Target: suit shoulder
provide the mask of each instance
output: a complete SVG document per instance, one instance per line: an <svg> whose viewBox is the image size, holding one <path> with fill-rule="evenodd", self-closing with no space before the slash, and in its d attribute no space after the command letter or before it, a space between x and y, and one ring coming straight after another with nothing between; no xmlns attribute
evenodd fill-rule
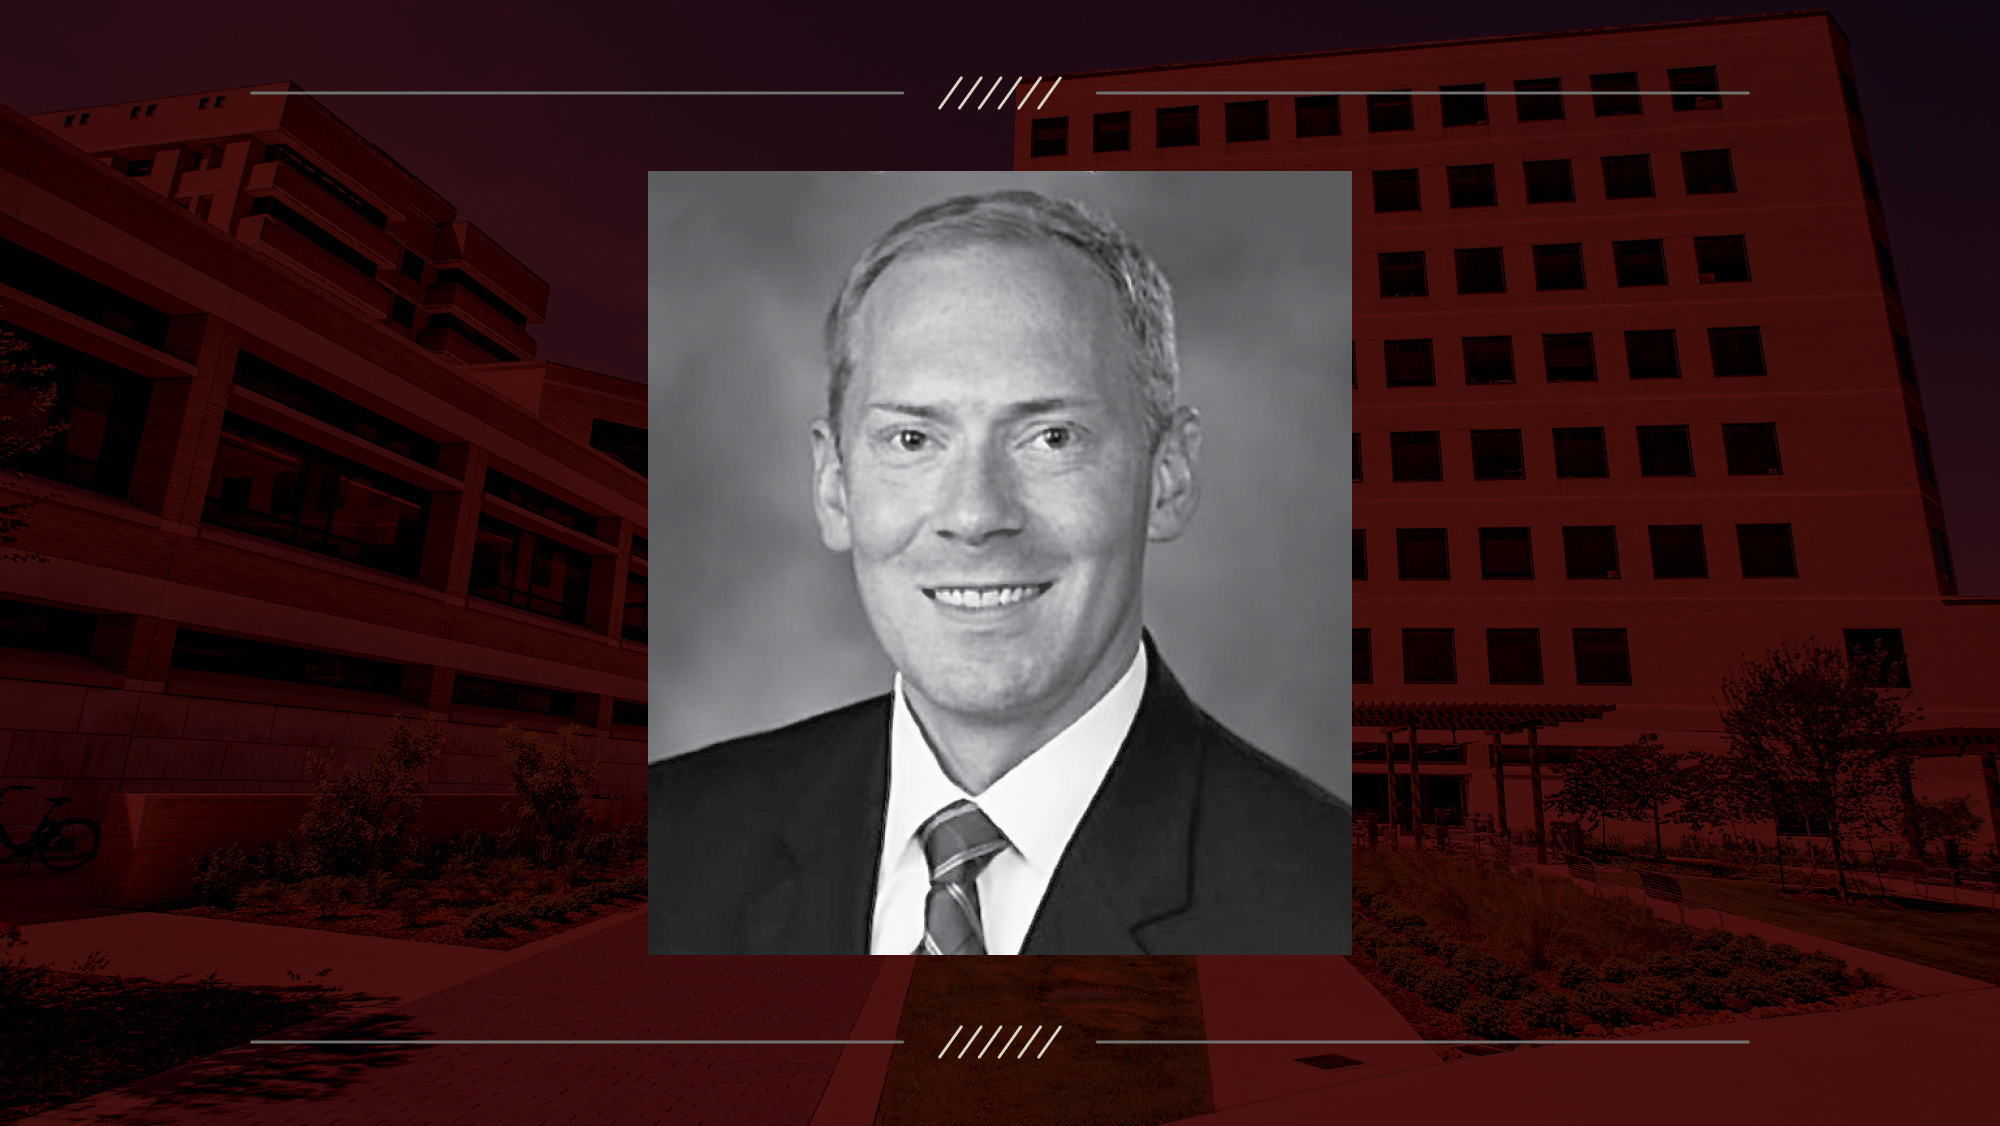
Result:
<svg viewBox="0 0 2000 1126"><path fill-rule="evenodd" d="M851 746L887 729L890 696L884 695L810 717L784 727L733 739L652 763L648 770L650 787L656 790L670 784L677 789L697 784L709 792L734 784L765 789L779 783L779 779L808 763L822 762L830 748Z"/></svg>
<svg viewBox="0 0 2000 1126"><path fill-rule="evenodd" d="M1314 818L1351 815L1349 805L1298 770L1250 744L1203 711L1201 716L1210 752L1207 762L1212 781L1226 788L1241 791L1249 809L1288 809L1297 814Z"/></svg>

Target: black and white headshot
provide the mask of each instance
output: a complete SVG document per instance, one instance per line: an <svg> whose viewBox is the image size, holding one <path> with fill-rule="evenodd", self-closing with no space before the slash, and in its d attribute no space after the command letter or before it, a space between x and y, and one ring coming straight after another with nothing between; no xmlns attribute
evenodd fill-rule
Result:
<svg viewBox="0 0 2000 1126"><path fill-rule="evenodd" d="M652 190L654 565L666 571L653 650L650 948L657 954L1345 954L1349 947L1348 699L1348 176L1340 173L906 174L656 174Z"/></svg>

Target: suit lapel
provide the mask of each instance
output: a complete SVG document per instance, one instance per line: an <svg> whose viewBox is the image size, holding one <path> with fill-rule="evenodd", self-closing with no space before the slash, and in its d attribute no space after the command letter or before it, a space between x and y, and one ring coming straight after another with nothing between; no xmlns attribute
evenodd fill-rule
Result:
<svg viewBox="0 0 2000 1126"><path fill-rule="evenodd" d="M868 954L881 838L887 803L889 704L887 696L857 713L852 724L834 731L815 749L792 814L777 830L790 861L788 877L771 886L760 898L748 924L758 948L790 953Z"/></svg>

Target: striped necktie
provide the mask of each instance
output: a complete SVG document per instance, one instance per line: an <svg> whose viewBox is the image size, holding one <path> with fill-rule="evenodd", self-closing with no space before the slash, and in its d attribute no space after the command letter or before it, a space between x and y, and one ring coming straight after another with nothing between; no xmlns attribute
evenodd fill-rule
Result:
<svg viewBox="0 0 2000 1126"><path fill-rule="evenodd" d="M974 803L960 799L936 813L918 831L930 869L931 885L927 896L925 934L916 954L986 954L976 881L978 875L992 858L1010 845L1006 837Z"/></svg>

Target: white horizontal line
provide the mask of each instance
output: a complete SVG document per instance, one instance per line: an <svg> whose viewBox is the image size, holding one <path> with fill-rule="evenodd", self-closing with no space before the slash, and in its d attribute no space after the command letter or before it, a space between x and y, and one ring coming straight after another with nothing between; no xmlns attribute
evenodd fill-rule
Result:
<svg viewBox="0 0 2000 1126"><path fill-rule="evenodd" d="M901 1045L903 1040L655 1040L625 1039L573 1040L550 1039L540 1040L518 1039L489 1040L414 1039L268 1039L249 1041L254 1045L383 1046L475 1045L480 1046L545 1045L660 1045L683 1046L710 1045L734 1046L747 1045Z"/></svg>
<svg viewBox="0 0 2000 1126"><path fill-rule="evenodd" d="M339 90L299 91L251 90L251 95L272 96L901 96L904 91L864 90Z"/></svg>
<svg viewBox="0 0 2000 1126"><path fill-rule="evenodd" d="M1486 1045L1498 1046L1531 1045L1633 1044L1684 1045L1747 1045L1751 1041L1715 1039L1658 1040L1632 1038L1604 1039L1488 1040L1096 1040L1099 1045L1334 1045L1361 1046L1412 1045L1451 1046Z"/></svg>
<svg viewBox="0 0 2000 1126"><path fill-rule="evenodd" d="M1465 91L1430 90L1094 90L1099 95L1156 96L1213 95L1282 95L1305 96L1328 95L1502 96L1606 96L1629 95L1660 96L1746 96L1750 91L1727 91L1713 90L1691 91L1642 91L1534 90L1505 91L1493 90Z"/></svg>

